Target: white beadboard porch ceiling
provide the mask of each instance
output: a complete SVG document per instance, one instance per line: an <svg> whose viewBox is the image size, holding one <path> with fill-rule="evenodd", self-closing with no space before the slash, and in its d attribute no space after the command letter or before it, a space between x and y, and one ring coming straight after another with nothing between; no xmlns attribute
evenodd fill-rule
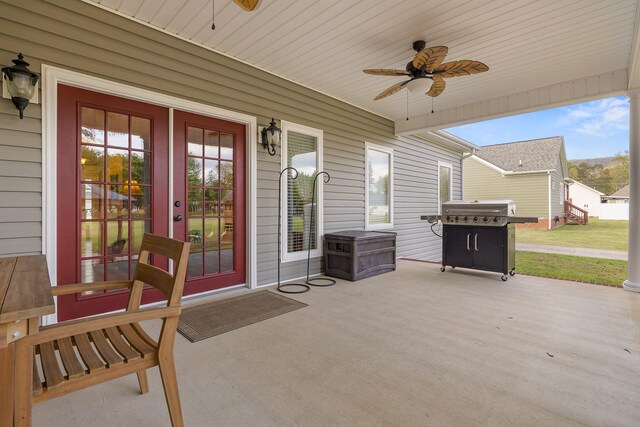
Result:
<svg viewBox="0 0 640 427"><path fill-rule="evenodd" d="M637 0L396 0L263 0L255 12L244 12L230 0L216 0L216 30L211 30L211 0L85 0L194 42L396 121L396 133L412 133L614 95L639 84L637 61ZM366 75L361 71L366 68L403 68L415 53L411 47L412 41L426 39L427 46L444 45L450 47L446 60L473 59L486 63L491 69L483 74L447 79L447 89L433 101L435 114L431 114L431 98L421 94L409 94L407 119L407 96L405 91L378 101L372 101L379 92L404 78Z"/></svg>

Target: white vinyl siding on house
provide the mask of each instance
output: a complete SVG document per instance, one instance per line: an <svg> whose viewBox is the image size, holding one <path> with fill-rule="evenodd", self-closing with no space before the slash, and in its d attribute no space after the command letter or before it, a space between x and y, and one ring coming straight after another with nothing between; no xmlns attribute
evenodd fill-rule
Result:
<svg viewBox="0 0 640 427"><path fill-rule="evenodd" d="M370 230L389 228L393 228L393 150L388 148L368 143L365 143L365 229Z"/></svg>
<svg viewBox="0 0 640 427"><path fill-rule="evenodd" d="M267 125L272 117L323 131L323 167L332 177L323 190L323 233L365 228L365 152L362 141L393 149L394 158L393 231L397 232L397 256L427 260L440 260L441 240L430 232L419 215L436 214L438 207L438 160L452 165L453 199L460 198L460 152L439 144L415 138L396 136L391 121L260 70L85 3L54 0L47 2L26 0L21 2L3 3L0 18L0 38L5 41L0 50L0 63L8 64L20 49L36 73L45 64L257 117L258 125ZM22 121L10 100L0 99L0 206L0 255L39 253L42 246L41 135L41 105L28 105ZM278 175L281 169L281 146L276 146L277 154L272 157L260 146L255 146L257 161L257 284L274 283L277 276ZM282 279L305 276L307 258L282 265ZM311 260L311 274L321 272L321 257ZM191 64L186 74L184 63ZM53 229L56 224L44 224Z"/></svg>

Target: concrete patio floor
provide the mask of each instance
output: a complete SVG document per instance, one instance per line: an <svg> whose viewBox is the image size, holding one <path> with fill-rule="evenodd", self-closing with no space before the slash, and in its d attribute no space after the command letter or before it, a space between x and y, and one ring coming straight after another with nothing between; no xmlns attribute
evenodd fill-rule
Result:
<svg viewBox="0 0 640 427"><path fill-rule="evenodd" d="M353 283L342 281L330 288L316 288L295 298L310 305L305 308L193 344L178 334L175 352L185 424L191 426L286 426L553 425L640 425L640 295L612 288L524 276L501 282L499 275L458 269L440 273L438 265L399 260L398 271ZM34 406L34 426L162 426L170 424L157 368L149 372L151 392L139 396L135 375Z"/></svg>

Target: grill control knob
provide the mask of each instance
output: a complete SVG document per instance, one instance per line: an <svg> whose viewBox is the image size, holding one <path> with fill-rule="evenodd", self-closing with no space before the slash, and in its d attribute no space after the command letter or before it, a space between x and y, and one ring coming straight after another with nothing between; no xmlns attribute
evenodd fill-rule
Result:
<svg viewBox="0 0 640 427"><path fill-rule="evenodd" d="M484 222L488 222L489 220L489 218L485 216L483 219Z"/></svg>
<svg viewBox="0 0 640 427"><path fill-rule="evenodd" d="M496 217L492 220L497 223L498 221L499 223L499 217Z"/></svg>
<svg viewBox="0 0 640 427"><path fill-rule="evenodd" d="M468 217L466 215L463 219L464 221L468 221Z"/></svg>
<svg viewBox="0 0 640 427"><path fill-rule="evenodd" d="M459 221L460 218L457 216L455 217L455 221Z"/></svg>
<svg viewBox="0 0 640 427"><path fill-rule="evenodd" d="M449 216L447 216L446 219L447 221L451 221L451 217Z"/></svg>
<svg viewBox="0 0 640 427"><path fill-rule="evenodd" d="M478 221L478 217L477 216L473 218L473 221L476 222Z"/></svg>

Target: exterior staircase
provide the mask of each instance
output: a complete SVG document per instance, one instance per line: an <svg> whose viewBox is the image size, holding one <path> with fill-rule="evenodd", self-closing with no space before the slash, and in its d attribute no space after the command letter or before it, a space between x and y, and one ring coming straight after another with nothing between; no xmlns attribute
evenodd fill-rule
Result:
<svg viewBox="0 0 640 427"><path fill-rule="evenodd" d="M578 224L584 225L588 224L588 211L584 210L573 204L568 201L565 201L565 216L567 221L571 221Z"/></svg>

